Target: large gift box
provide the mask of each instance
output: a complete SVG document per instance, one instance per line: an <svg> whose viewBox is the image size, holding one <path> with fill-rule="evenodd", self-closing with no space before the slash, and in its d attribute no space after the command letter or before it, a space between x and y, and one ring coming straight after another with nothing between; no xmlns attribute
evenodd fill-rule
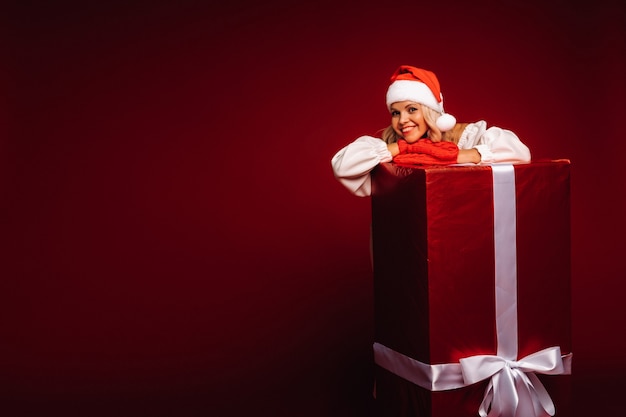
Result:
<svg viewBox="0 0 626 417"><path fill-rule="evenodd" d="M388 163L380 164L372 173L372 234L374 278L375 323L376 401L382 416L472 417L479 416L527 417L553 415L564 417L571 415L570 218L570 163L565 159L519 164L468 165L429 167L411 167Z"/></svg>

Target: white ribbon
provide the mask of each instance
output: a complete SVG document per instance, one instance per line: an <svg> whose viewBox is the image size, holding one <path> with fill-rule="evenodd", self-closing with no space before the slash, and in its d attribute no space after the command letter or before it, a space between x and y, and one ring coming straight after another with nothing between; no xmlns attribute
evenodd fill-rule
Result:
<svg viewBox="0 0 626 417"><path fill-rule="evenodd" d="M373 343L375 363L393 373L421 387L431 391L440 391L453 389L462 387L467 385L464 380L461 365L458 363L454 363L434 365L429 365L409 357L387 347L379 343Z"/></svg>
<svg viewBox="0 0 626 417"><path fill-rule="evenodd" d="M517 336L518 332L517 325L517 287L516 238L516 210L515 177L513 165L492 165L494 217L495 298L496 310L497 350L498 355L513 360L517 357L518 340Z"/></svg>
<svg viewBox="0 0 626 417"><path fill-rule="evenodd" d="M551 416L555 415L555 407L549 395L535 374L565 375L571 373L572 353L562 356L559 347L550 347L516 361L508 360L496 355L478 355L460 359L459 363L428 365L393 350L379 343L374 343L374 357L375 363L393 373L425 389L432 391L444 391L463 387L491 378L478 411L482 417L539 417L547 414Z"/></svg>
<svg viewBox="0 0 626 417"><path fill-rule="evenodd" d="M480 416L485 417L489 416L518 417L543 416L544 412L551 416L555 415L555 407L549 395L535 373L555 375L571 373L571 354L562 357L559 347L551 347L527 356L517 361L507 360L499 356L481 355L460 359L464 382L468 385L490 378L489 383L479 410Z"/></svg>
<svg viewBox="0 0 626 417"><path fill-rule="evenodd" d="M454 389L490 379L479 409L480 417L537 417L556 414L554 404L542 383L537 378L536 373L555 375L571 373L572 353L562 356L559 347L550 347L517 360L518 341L517 336L517 295L515 175L513 165L492 165L493 180L494 218L495 284L497 349L497 355L478 355L460 359L459 363L428 365L374 342L374 359L378 365L415 384L431 391L438 391Z"/></svg>

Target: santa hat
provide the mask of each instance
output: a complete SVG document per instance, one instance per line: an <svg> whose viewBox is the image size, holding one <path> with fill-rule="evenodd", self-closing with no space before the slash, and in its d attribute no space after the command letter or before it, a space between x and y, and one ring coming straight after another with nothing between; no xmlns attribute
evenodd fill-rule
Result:
<svg viewBox="0 0 626 417"><path fill-rule="evenodd" d="M386 96L386 103L389 110L393 103L401 101L412 101L426 106L442 114L437 118L436 123L437 127L443 132L450 130L455 126L456 120L453 115L445 114L443 104L443 96L440 90L440 84L435 74L430 71L410 66L402 65L394 73L391 78L391 84L388 89Z"/></svg>

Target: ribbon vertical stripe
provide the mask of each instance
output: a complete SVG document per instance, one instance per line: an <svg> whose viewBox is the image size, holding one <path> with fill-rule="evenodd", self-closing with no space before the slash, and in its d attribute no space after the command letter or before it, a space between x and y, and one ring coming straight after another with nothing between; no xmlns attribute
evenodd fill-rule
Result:
<svg viewBox="0 0 626 417"><path fill-rule="evenodd" d="M517 358L518 343L517 336L518 332L517 323L517 275L516 252L516 210L515 187L515 173L512 165L492 165L493 187L494 221L495 284L496 323L497 337L498 344L497 349L498 356L512 360Z"/></svg>

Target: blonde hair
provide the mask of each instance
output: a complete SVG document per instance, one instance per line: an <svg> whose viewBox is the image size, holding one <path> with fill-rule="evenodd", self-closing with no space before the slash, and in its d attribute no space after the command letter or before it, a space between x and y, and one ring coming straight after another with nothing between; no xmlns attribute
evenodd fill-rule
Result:
<svg viewBox="0 0 626 417"><path fill-rule="evenodd" d="M435 141L449 141L454 143L458 143L462 133L467 124L468 123L457 123L452 130L442 133L436 125L436 120L441 114L440 112L419 103L416 103L423 115L428 128L427 137ZM391 125L382 131L382 139L388 144L395 143L401 138L395 131Z"/></svg>

